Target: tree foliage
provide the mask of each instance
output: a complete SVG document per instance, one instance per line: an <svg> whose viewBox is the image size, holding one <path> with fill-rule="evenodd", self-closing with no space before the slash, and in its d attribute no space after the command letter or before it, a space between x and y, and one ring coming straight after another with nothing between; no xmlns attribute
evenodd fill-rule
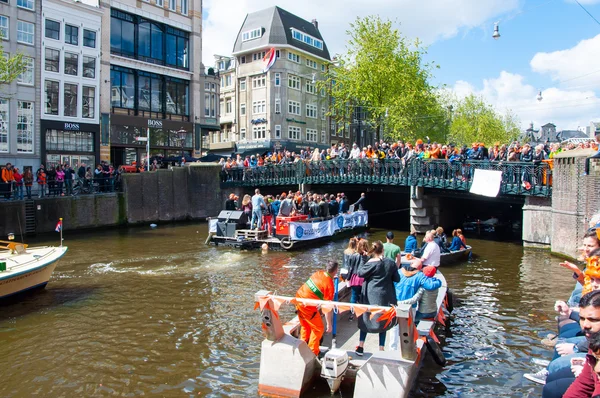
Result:
<svg viewBox="0 0 600 398"><path fill-rule="evenodd" d="M321 87L327 90L333 100L329 114L339 123L351 122L352 106L363 106L366 112L366 122L371 124L379 132L382 125L386 138L392 139L421 137L428 135L433 138L437 136L442 137L447 126L447 112L440 105L435 94L435 88L430 85L431 71L436 65L423 63L423 56L427 53L417 40L411 43L397 30L389 20L382 20L376 15L355 20L347 32L348 37L347 52L339 56L339 65L328 72L326 80L320 83Z"/></svg>
<svg viewBox="0 0 600 398"><path fill-rule="evenodd" d="M474 142L482 142L488 145L491 145L497 142L506 143L515 139L520 135L519 123L517 117L510 111L503 115L499 114L493 107L485 102L481 97L472 94L461 100L454 101L452 122L451 122L448 141L453 142L460 145L465 144L469 145Z"/></svg>
<svg viewBox="0 0 600 398"><path fill-rule="evenodd" d="M24 70L26 66L26 61L21 53L18 53L12 56L8 55L2 56L3 53L4 55L3 46L0 40L0 84L9 84L13 82Z"/></svg>

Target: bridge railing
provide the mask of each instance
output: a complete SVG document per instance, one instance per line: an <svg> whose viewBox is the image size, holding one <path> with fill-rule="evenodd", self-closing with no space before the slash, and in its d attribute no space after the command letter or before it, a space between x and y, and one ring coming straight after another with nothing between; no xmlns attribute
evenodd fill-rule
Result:
<svg viewBox="0 0 600 398"><path fill-rule="evenodd" d="M306 184L370 184L404 186L419 186L432 188L468 191L471 185L475 169L498 170L502 172L502 181L500 194L535 196L551 196L551 170L547 163L478 161L450 162L446 160L426 160L416 159L406 162L401 159L337 159L324 161L299 161L287 164L269 165L253 168L241 168L223 169L222 181L225 185L236 186L268 186Z"/></svg>

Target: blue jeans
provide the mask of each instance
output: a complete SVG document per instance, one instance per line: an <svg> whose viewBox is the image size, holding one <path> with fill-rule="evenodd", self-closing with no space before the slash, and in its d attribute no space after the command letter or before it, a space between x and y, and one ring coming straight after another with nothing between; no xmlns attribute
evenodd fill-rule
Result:
<svg viewBox="0 0 600 398"><path fill-rule="evenodd" d="M351 289L351 294L350 303L359 303L361 294L362 286L352 286Z"/></svg>
<svg viewBox="0 0 600 398"><path fill-rule="evenodd" d="M262 226L262 213L259 209L259 211L254 211L253 209L252 214L251 225L251 229L254 229L255 227L255 221L256 219L257 228L259 228L259 230Z"/></svg>
<svg viewBox="0 0 600 398"><path fill-rule="evenodd" d="M386 332L381 332L383 333L379 333L379 346L381 347L385 346L386 334ZM359 340L360 342L364 342L366 338L367 334L367 332L362 330L360 330Z"/></svg>
<svg viewBox="0 0 600 398"><path fill-rule="evenodd" d="M426 313L421 313L418 311L417 310L415 318L415 322L418 322L423 319L434 318L437 314L436 312Z"/></svg>
<svg viewBox="0 0 600 398"><path fill-rule="evenodd" d="M583 341L585 341L586 337L584 336L576 336L578 337L566 338L566 343L571 343L576 345ZM560 356L557 352L555 347L554 350L553 361L559 358L560 358ZM583 353L584 355L585 357L585 353Z"/></svg>
<svg viewBox="0 0 600 398"><path fill-rule="evenodd" d="M564 338L568 338L577 337L577 334L582 331L581 330L579 323L575 322L571 323L569 323L560 328L559 333L559 337Z"/></svg>
<svg viewBox="0 0 600 398"><path fill-rule="evenodd" d="M72 195L73 191L72 189L73 187L73 180L71 179L65 179L65 183L66 195Z"/></svg>
<svg viewBox="0 0 600 398"><path fill-rule="evenodd" d="M575 353L573 354L565 355L552 360L547 369L549 373L554 373L561 370L561 369L568 368L570 369L571 364L570 360L573 358L585 358L587 353Z"/></svg>
<svg viewBox="0 0 600 398"><path fill-rule="evenodd" d="M582 296L582 292L583 286L578 282L577 281L574 289L568 301L567 302L568 306L575 307L579 305L579 302Z"/></svg>
<svg viewBox="0 0 600 398"><path fill-rule="evenodd" d="M26 191L26 195L28 199L31 199L31 191L32 187L30 186L25 186Z"/></svg>
<svg viewBox="0 0 600 398"><path fill-rule="evenodd" d="M16 200L23 200L23 185L16 185Z"/></svg>

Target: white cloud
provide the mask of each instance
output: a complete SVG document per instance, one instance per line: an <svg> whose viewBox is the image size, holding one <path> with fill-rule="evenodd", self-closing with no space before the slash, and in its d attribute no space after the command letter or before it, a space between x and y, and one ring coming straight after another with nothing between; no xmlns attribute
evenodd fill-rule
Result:
<svg viewBox="0 0 600 398"><path fill-rule="evenodd" d="M332 55L345 51L346 33L350 23L367 12L373 15L380 15L398 22L401 30L406 36L413 39L417 37L426 45L438 40L452 37L463 31L479 26L503 14L516 9L519 5L519 0L463 0L459 2L452 0L422 0L418 2L410 0L372 0L367 3L363 0L305 0L301 2L289 0L279 0L276 5L309 21L315 18L319 21L319 28ZM231 53L235 39L247 13L270 7L276 4L267 0L204 0L203 47L203 62L209 66L214 64L213 54L227 55Z"/></svg>
<svg viewBox="0 0 600 398"><path fill-rule="evenodd" d="M547 53L543 52L535 54L530 63L532 70L535 72L548 75L554 80L555 84L564 89L575 88L579 89L586 88L600 88L600 66L597 62L597 54L600 53L600 34L590 39L583 40L571 48Z"/></svg>
<svg viewBox="0 0 600 398"><path fill-rule="evenodd" d="M591 120L600 120L600 100L593 91L565 90L554 87L543 90L542 95L542 101L537 100L538 90L533 86L525 83L523 76L502 71L498 77L484 80L482 89L478 89L468 82L458 80L452 89L458 97L463 97L471 93L482 96L486 101L494 106L499 112L503 113L508 109L512 110L521 120L521 126L525 129L532 121L537 128L548 122L556 124L558 130L569 129L576 129L581 126L588 126Z"/></svg>

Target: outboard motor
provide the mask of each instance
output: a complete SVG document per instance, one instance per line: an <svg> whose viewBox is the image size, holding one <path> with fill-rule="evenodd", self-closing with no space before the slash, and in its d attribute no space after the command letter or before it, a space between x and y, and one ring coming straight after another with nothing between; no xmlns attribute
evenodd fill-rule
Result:
<svg viewBox="0 0 600 398"><path fill-rule="evenodd" d="M349 361L348 355L346 351L339 349L332 349L326 353L322 360L321 376L327 380L332 394L336 392L339 388L343 379L343 377L348 367Z"/></svg>

